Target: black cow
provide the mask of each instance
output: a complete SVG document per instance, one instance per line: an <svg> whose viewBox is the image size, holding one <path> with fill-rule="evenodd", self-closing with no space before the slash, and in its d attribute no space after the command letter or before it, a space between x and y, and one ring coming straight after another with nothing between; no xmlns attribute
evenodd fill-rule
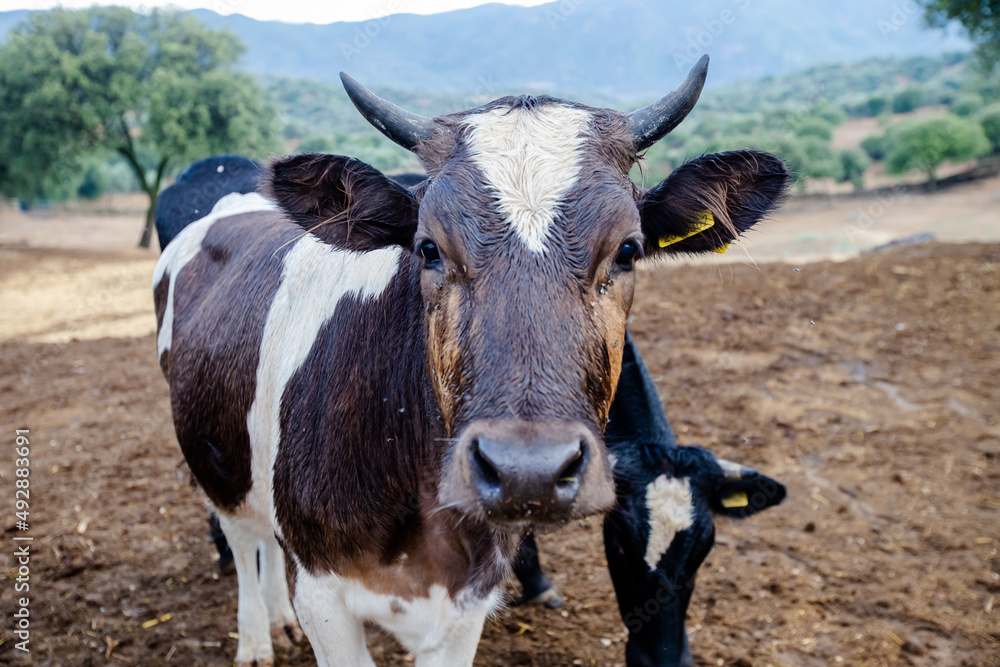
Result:
<svg viewBox="0 0 1000 667"><path fill-rule="evenodd" d="M685 627L686 613L694 587L696 572L715 543L713 513L741 519L780 503L787 494L784 485L749 468L719 459L705 448L679 446L670 427L654 383L632 341L627 334L621 374L604 437L614 458L617 503L604 521L605 551L622 618L630 634L625 650L627 667L672 667L692 665ZM539 564L535 539L530 534L523 544L514 570L523 586L522 600L544 602L550 606L559 599Z"/></svg>
<svg viewBox="0 0 1000 667"><path fill-rule="evenodd" d="M196 161L180 174L173 185L165 189L157 199L155 221L160 248L164 249L182 229L191 223L208 215L219 199L228 194L235 193L247 194L256 191L262 167L256 162L237 155L220 155Z"/></svg>
<svg viewBox="0 0 1000 667"><path fill-rule="evenodd" d="M213 504L234 555L240 590L238 664L273 662L269 629L301 623L321 664L372 665L364 640L364 623L377 622L415 654L418 667L472 664L483 621L501 600L498 590L525 532L609 510L615 499L615 481L603 435L619 374L637 263L643 256L719 251L767 215L784 195L788 174L780 158L750 150L702 156L682 166L652 190L639 189L628 177L640 154L681 122L700 96L708 64L704 57L677 91L631 115L546 97L509 97L445 117L423 118L384 101L345 75L342 79L355 106L383 133L418 156L429 179L408 190L355 158L306 154L273 161L260 194L227 194L206 217L189 224L164 249L153 279L159 363L169 384L175 429L189 468Z"/></svg>

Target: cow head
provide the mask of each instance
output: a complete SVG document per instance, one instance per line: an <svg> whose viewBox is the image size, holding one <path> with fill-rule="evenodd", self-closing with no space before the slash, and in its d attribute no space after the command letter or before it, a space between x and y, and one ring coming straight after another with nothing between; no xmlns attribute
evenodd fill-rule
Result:
<svg viewBox="0 0 1000 667"><path fill-rule="evenodd" d="M781 199L788 172L773 155L751 150L702 156L684 165L650 191L633 185L628 175L639 154L677 125L697 102L708 64L705 56L675 93L630 115L545 97L506 97L472 110L433 118L414 115L378 97L344 74L346 91L364 116L390 139L415 152L428 172L428 180L408 191L365 163L341 156L302 155L273 162L266 189L290 217L330 244L360 252L396 243L411 251L424 296L427 368L451 443L438 497L443 505L508 526L557 522L605 510L613 503L614 489L602 436L619 374L637 262L646 256L719 250L763 217Z"/></svg>

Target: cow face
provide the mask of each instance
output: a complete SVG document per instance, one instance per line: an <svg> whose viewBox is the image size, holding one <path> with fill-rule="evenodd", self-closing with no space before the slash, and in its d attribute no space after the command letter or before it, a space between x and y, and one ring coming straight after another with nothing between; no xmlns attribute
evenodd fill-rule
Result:
<svg viewBox="0 0 1000 667"><path fill-rule="evenodd" d="M333 245L361 251L395 243L411 250L424 301L427 369L451 445L438 494L441 505L509 527L559 522L605 510L614 502L614 488L602 436L621 366L626 322L633 295L635 263L644 256L720 249L764 215L781 195L787 174L780 159L753 150L705 156L685 165L650 192L635 187L627 176L641 146L629 115L548 98L505 98L471 111L425 120L368 98L348 85L353 100L379 129L416 152L427 170L429 179L409 192L364 163L337 156L305 155L274 162L267 188L291 217Z"/></svg>

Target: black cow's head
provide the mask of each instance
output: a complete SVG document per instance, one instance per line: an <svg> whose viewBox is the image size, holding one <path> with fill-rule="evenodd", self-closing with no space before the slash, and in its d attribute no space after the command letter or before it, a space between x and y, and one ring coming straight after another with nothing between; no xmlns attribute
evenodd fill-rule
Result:
<svg viewBox="0 0 1000 667"><path fill-rule="evenodd" d="M365 163L337 155L302 155L273 162L266 189L289 216L327 242L350 250L368 250L395 243L412 251L425 302L426 361L451 446L438 496L442 504L507 525L559 521L608 509L615 496L602 435L620 369L626 322L633 296L635 263L646 256L718 251L772 210L784 191L788 173L781 159L753 150L706 155L685 164L650 191L635 186L628 175L639 154L677 125L694 106L704 82L708 57L703 58L676 92L630 115L546 97L507 97L474 109L431 119L417 116L379 98L344 74L346 90L363 115L388 137L417 154L429 179L408 191Z"/></svg>

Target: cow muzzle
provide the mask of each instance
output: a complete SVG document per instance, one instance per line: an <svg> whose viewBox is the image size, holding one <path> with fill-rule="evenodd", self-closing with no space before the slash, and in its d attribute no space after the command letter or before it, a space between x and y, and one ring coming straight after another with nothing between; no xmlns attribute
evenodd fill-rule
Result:
<svg viewBox="0 0 1000 667"><path fill-rule="evenodd" d="M459 436L441 490L440 501L466 513L483 515L492 523L519 526L556 523L606 510L613 503L614 491L603 446L585 425L571 422L539 423L520 420L491 420L471 423Z"/></svg>

